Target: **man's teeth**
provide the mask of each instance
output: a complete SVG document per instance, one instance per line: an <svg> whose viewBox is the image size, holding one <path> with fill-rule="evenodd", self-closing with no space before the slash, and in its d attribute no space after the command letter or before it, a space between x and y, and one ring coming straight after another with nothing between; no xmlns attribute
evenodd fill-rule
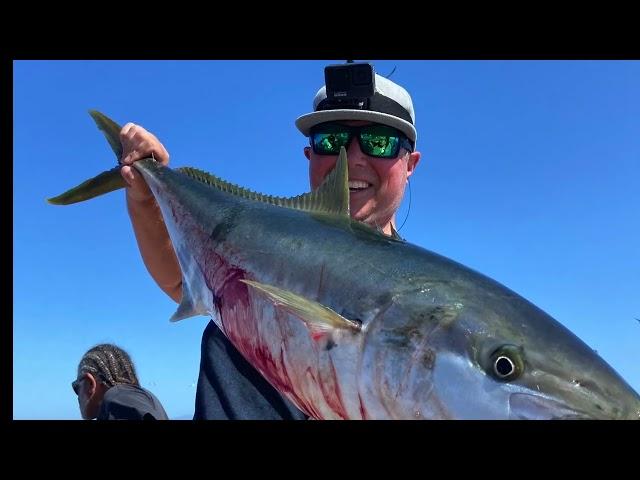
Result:
<svg viewBox="0 0 640 480"><path fill-rule="evenodd" d="M350 189L364 189L369 187L371 185L367 182L363 181L349 181L348 184Z"/></svg>

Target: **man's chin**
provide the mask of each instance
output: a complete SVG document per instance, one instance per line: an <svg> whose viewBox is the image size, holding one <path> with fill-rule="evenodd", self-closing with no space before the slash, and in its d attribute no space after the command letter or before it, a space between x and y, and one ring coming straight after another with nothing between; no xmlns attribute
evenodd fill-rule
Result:
<svg viewBox="0 0 640 480"><path fill-rule="evenodd" d="M351 217L355 220L365 223L369 224L368 217L367 213L360 210L356 210L354 211L353 207L350 207L350 211Z"/></svg>
<svg viewBox="0 0 640 480"><path fill-rule="evenodd" d="M350 213L352 218L359 221L363 222L368 223L368 219L371 215L371 208L367 204L367 202L358 201L358 200L351 199L350 204Z"/></svg>

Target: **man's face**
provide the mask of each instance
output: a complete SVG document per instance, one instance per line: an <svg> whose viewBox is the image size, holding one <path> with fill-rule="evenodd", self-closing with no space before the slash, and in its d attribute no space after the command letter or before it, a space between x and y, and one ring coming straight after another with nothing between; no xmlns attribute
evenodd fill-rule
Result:
<svg viewBox="0 0 640 480"><path fill-rule="evenodd" d="M401 147L396 158L388 159L382 159L363 154L358 141L355 137L348 146L347 150L349 173L350 199L350 213L353 218L366 223L374 227L378 226L384 229L385 233L391 234L389 224L393 219L401 203L408 177L412 174L420 159L420 152L414 152L410 154ZM309 161L309 177L312 190L318 188L325 178L334 169L337 159L337 155L320 155L315 153L311 147L306 147L304 152ZM344 121L339 123L351 126L358 126L371 124L371 122L357 121Z"/></svg>
<svg viewBox="0 0 640 480"><path fill-rule="evenodd" d="M80 374L72 386L75 393L77 394L79 407L82 418L88 420L95 418L97 415L100 404L100 400L97 389L97 383L93 375L85 372Z"/></svg>

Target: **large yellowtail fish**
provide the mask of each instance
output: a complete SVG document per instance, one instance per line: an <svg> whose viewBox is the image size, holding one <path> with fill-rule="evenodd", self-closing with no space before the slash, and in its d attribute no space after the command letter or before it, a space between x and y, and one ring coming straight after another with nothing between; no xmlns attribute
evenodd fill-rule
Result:
<svg viewBox="0 0 640 480"><path fill-rule="evenodd" d="M347 161L344 148L333 171L316 191L291 198L269 197L228 183L212 175L192 168L168 168L149 158L133 163L147 182L160 207L182 270L183 298L171 321L198 315L210 316L239 351L273 386L311 417L318 419L640 419L640 397L606 362L562 325L522 297L493 280L455 262L407 242L383 234L350 218ZM54 204L76 203L125 186L118 166L49 201ZM94 110L90 113L120 158L119 125Z"/></svg>

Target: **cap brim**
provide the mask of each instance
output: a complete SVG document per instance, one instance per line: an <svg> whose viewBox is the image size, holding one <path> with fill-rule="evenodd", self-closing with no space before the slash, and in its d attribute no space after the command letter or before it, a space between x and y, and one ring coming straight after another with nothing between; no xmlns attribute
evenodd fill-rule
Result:
<svg viewBox="0 0 640 480"><path fill-rule="evenodd" d="M338 109L340 110L326 110L310 113L300 117L295 121L296 126L305 136L309 136L310 130L312 127L321 123L343 120L356 120L369 121L389 126L396 128L406 135L411 141L415 143L417 135L415 127L410 123L393 115L372 111L364 110L360 110Z"/></svg>

